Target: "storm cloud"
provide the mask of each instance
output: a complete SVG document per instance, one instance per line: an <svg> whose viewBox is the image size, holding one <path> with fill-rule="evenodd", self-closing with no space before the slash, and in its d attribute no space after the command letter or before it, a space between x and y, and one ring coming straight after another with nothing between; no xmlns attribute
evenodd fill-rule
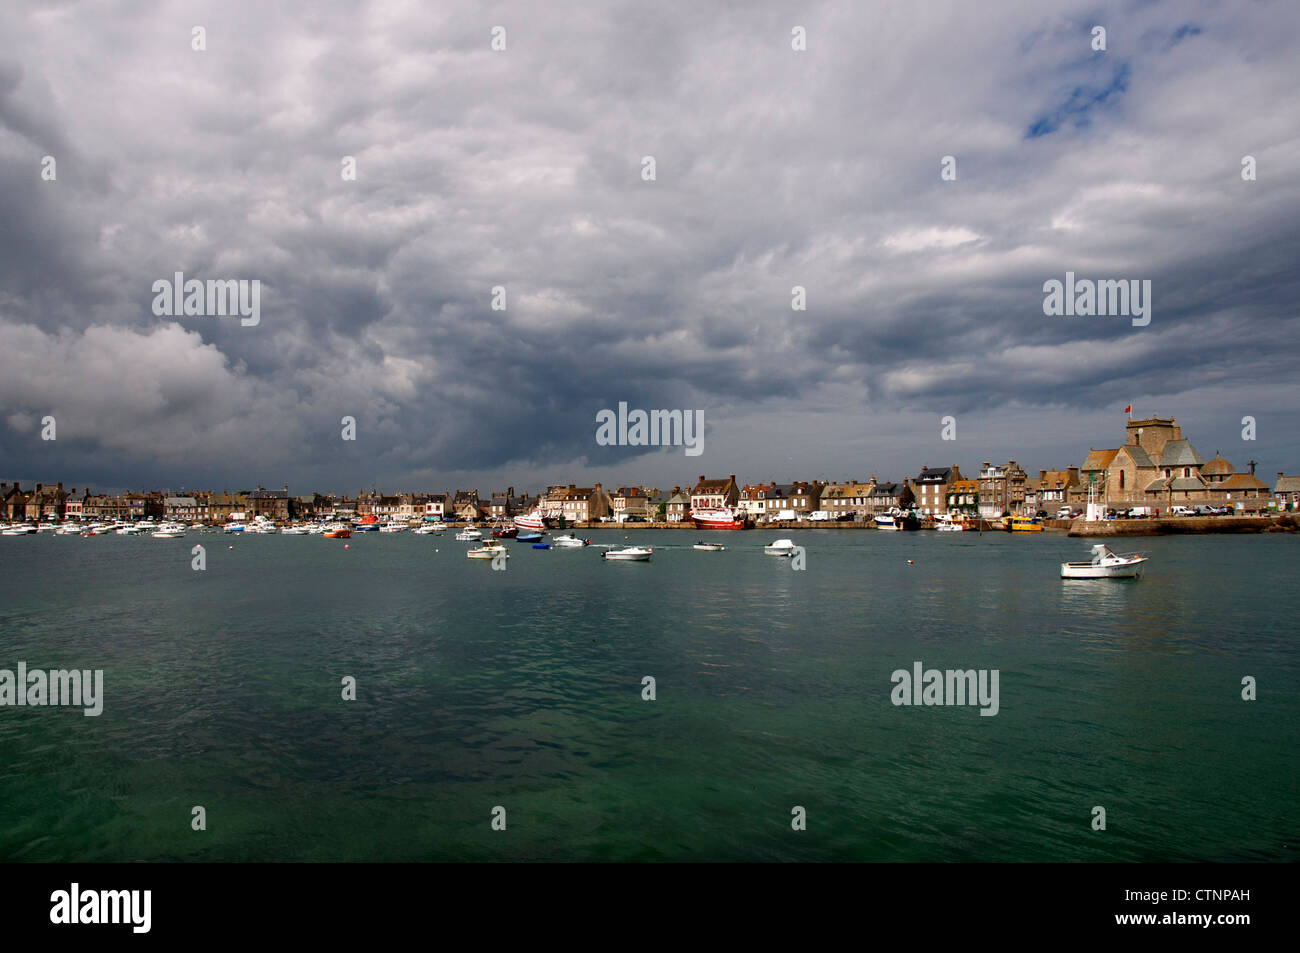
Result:
<svg viewBox="0 0 1300 953"><path fill-rule="evenodd" d="M1297 225L1300 215L1300 111L1293 88L1300 10L1290 4L1084 3L460 3L148 4L36 4L10 15L0 45L0 477L111 487L278 486L323 490L540 487L544 481L683 483L703 472L754 479L901 477L929 465L1017 459L1031 469L1067 466L1122 439L1123 409L1176 416L1202 454L1261 462L1261 475L1300 469ZM596 413L619 405L704 410L705 453L596 445ZM1152 281L1153 321L1044 315L1043 283L1066 275ZM154 315L152 284L174 276L260 280L262 318ZM1258 441L1241 441L1242 416L1258 419ZM57 418L58 440L40 440L42 416ZM357 441L340 440L342 416L357 418ZM944 415L957 417L957 441L939 439ZM807 310L791 310L793 287L806 288ZM955 159L956 179L940 178L944 156ZM1106 28L1106 50L1092 49L1096 25Z"/></svg>

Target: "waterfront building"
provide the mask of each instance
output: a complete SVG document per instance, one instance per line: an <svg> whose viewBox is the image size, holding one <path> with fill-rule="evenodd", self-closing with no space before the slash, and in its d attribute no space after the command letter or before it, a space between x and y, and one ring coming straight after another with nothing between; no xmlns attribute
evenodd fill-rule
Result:
<svg viewBox="0 0 1300 953"><path fill-rule="evenodd" d="M1002 465L994 465L987 461L983 462L978 478L979 510L980 516L986 519L998 519L1006 512L1017 513L1024 507L1027 473L1012 459Z"/></svg>
<svg viewBox="0 0 1300 953"><path fill-rule="evenodd" d="M848 482L827 484L822 489L819 508L831 514L832 518L838 519L845 514L858 518L865 517L868 511L868 497L873 487L872 483L860 481L846 481Z"/></svg>
<svg viewBox="0 0 1300 953"><path fill-rule="evenodd" d="M690 493L679 486L674 486L665 507L666 522L682 522L688 519L691 505Z"/></svg>
<svg viewBox="0 0 1300 953"><path fill-rule="evenodd" d="M735 508L739 501L739 489L736 483L735 475L731 474L727 479L708 479L702 474L690 494L690 509L719 508Z"/></svg>
<svg viewBox="0 0 1300 953"><path fill-rule="evenodd" d="M611 501L599 482L590 487L580 487L570 484L561 501L563 518L569 523L583 523L592 522L611 515L612 511Z"/></svg>
<svg viewBox="0 0 1300 953"><path fill-rule="evenodd" d="M867 510L868 515L873 516L883 514L898 506L902 489L902 485L896 482L878 482L876 476L872 475L869 484L871 488L867 497L868 501Z"/></svg>
<svg viewBox="0 0 1300 953"><path fill-rule="evenodd" d="M953 481L949 486L947 494L947 512L954 515L969 516L979 516L979 481L975 479L959 479Z"/></svg>
<svg viewBox="0 0 1300 953"><path fill-rule="evenodd" d="M738 498L738 508L749 518L757 520L765 516L767 512L767 502L769 495L775 491L775 483L761 484L746 484L741 488Z"/></svg>
<svg viewBox="0 0 1300 953"><path fill-rule="evenodd" d="M917 510L924 515L938 516L947 512L947 498L949 485L962 479L959 469L956 465L933 469L924 464L919 474L912 481Z"/></svg>
<svg viewBox="0 0 1300 953"><path fill-rule="evenodd" d="M1288 505L1293 507L1300 504L1300 476L1287 476L1279 470L1273 492L1273 498L1280 505Z"/></svg>
<svg viewBox="0 0 1300 953"><path fill-rule="evenodd" d="M639 486L622 486L609 495L611 503L611 512L616 521L634 518L652 521L654 517L650 502L650 496L647 490Z"/></svg>

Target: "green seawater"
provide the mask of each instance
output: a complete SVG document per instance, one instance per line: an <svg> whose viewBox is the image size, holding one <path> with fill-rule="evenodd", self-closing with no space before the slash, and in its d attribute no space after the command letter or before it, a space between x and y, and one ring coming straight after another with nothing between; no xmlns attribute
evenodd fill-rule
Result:
<svg viewBox="0 0 1300 953"><path fill-rule="evenodd" d="M807 531L718 533L587 531L596 541L654 545L652 563L605 563L596 548L542 551L513 542L506 572L464 557L469 545L446 537L362 534L345 543L314 537L191 535L183 539L46 537L0 538L0 667L103 669L104 713L86 718L78 708L0 707L0 859L14 861L692 860L697 861L1292 861L1300 859L1296 741L1300 723L1299 538L1284 535L1147 538L1113 546L1152 553L1142 581L1061 581L1058 563L1088 557L1088 541L1043 535ZM930 669L998 669L1000 710L891 704L891 674L918 661ZM806 547L806 571L761 551L778 534ZM706 534L727 544L725 553L694 552L689 545ZM190 548L206 546L207 571L192 571ZM207 831L191 830L193 806L206 808ZM357 701L342 700L342 677L356 677ZM1241 699L1243 677L1257 679L1257 701ZM806 809L807 830L792 830L793 807ZM1092 829L1094 806L1106 808L1106 830ZM491 828L494 807L506 808L506 830ZM642 700L644 676L655 678L656 700Z"/></svg>

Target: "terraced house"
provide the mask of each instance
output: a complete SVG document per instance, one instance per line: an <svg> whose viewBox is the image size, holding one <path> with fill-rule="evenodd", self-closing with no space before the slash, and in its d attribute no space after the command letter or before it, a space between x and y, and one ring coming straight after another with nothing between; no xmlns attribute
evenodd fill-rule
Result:
<svg viewBox="0 0 1300 953"><path fill-rule="evenodd" d="M994 465L987 461L983 462L978 478L979 488L979 515L986 519L998 519L1006 512L1019 513L1025 501L1026 472L1013 459L1002 465Z"/></svg>
<svg viewBox="0 0 1300 953"><path fill-rule="evenodd" d="M871 489L871 484L860 481L848 481L840 483L829 483L822 488L819 505L820 509L829 513L834 520L846 516L854 517L865 515L867 496Z"/></svg>
<svg viewBox="0 0 1300 953"><path fill-rule="evenodd" d="M871 490L868 495L868 515L873 516L883 514L898 506L903 484L895 482L878 482L874 474L870 481Z"/></svg>
<svg viewBox="0 0 1300 953"><path fill-rule="evenodd" d="M979 481L974 479L960 479L954 481L949 485L946 497L949 514L974 517L979 515Z"/></svg>
<svg viewBox="0 0 1300 953"><path fill-rule="evenodd" d="M924 465L919 474L912 482L916 507L922 515L938 516L947 512L947 495L950 484L961 479L960 469L956 465L934 469Z"/></svg>
<svg viewBox="0 0 1300 953"><path fill-rule="evenodd" d="M739 489L736 483L735 475L731 474L727 479L708 479L702 474L690 494L691 509L714 508L720 507L735 508L739 501Z"/></svg>

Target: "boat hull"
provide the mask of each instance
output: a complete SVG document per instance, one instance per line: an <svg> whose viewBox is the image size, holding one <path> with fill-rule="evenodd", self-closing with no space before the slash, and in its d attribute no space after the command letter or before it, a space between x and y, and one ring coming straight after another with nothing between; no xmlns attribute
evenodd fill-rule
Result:
<svg viewBox="0 0 1300 953"><path fill-rule="evenodd" d="M1125 578L1140 578L1144 570L1145 559L1136 562L1119 565L1100 566L1087 563L1066 563L1061 565L1061 578L1074 579L1102 579Z"/></svg>

